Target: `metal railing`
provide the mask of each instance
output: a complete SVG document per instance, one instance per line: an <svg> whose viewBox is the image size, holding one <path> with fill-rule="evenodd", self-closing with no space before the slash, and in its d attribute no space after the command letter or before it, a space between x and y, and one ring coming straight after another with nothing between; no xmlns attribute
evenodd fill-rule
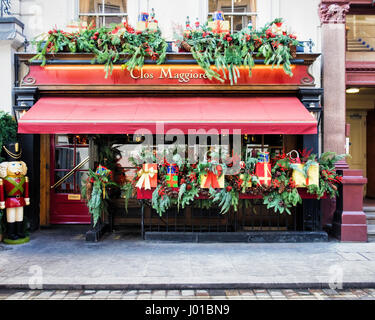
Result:
<svg viewBox="0 0 375 320"><path fill-rule="evenodd" d="M10 13L11 7L10 0L1 0L0 5L0 16L3 17L6 15L11 15L11 11Z"/></svg>
<svg viewBox="0 0 375 320"><path fill-rule="evenodd" d="M280 214L266 208L260 200L252 200L249 207L246 207L244 200L240 200L241 204L237 212L231 211L226 214L220 214L218 209L214 208L207 209L203 209L199 207L191 207L178 211L177 208L170 208L161 218L154 209L145 210L144 215L144 232L237 232L260 231L321 231L319 201L315 200L310 200L306 205L293 208L290 215L286 214Z"/></svg>

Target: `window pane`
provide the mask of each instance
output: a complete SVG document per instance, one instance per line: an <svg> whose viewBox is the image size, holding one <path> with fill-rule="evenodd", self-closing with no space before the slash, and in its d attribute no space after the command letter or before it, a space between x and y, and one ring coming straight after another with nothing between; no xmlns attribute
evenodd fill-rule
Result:
<svg viewBox="0 0 375 320"><path fill-rule="evenodd" d="M88 145L89 141L88 143L88 136L86 135L78 135L74 136L75 138L75 143L81 145Z"/></svg>
<svg viewBox="0 0 375 320"><path fill-rule="evenodd" d="M283 136L281 135L265 135L264 138L264 151L268 151L270 153L271 157L273 157L281 155L283 148Z"/></svg>
<svg viewBox="0 0 375 320"><path fill-rule="evenodd" d="M82 183L85 183L88 177L88 173L85 171L79 171L64 180L59 186L55 188L55 192L58 193L81 193ZM65 171L63 172L55 172L55 182L59 181L62 178L70 171Z"/></svg>
<svg viewBox="0 0 375 320"><path fill-rule="evenodd" d="M55 138L55 144L58 145L72 145L77 144L84 145L88 145L88 136L86 135L73 135L69 134L71 135L56 135Z"/></svg>
<svg viewBox="0 0 375 320"><path fill-rule="evenodd" d="M86 183L86 181L88 177L88 172L84 171L79 171L75 173L75 193L81 193L81 188L83 183Z"/></svg>
<svg viewBox="0 0 375 320"><path fill-rule="evenodd" d="M80 20L87 23L87 26L98 27L102 24L99 23L99 17L91 16L80 16Z"/></svg>
<svg viewBox="0 0 375 320"><path fill-rule="evenodd" d="M87 148L77 148L76 151L76 165L77 165L89 156L89 149ZM88 161L81 169L88 169L89 167Z"/></svg>
<svg viewBox="0 0 375 320"><path fill-rule="evenodd" d="M347 47L349 51L375 51L375 15L347 15L346 21L348 32L347 37L348 43Z"/></svg>
<svg viewBox="0 0 375 320"><path fill-rule="evenodd" d="M107 13L122 13L127 12L126 0L105 0L105 5L104 12Z"/></svg>
<svg viewBox="0 0 375 320"><path fill-rule="evenodd" d="M239 31L246 27L248 25L249 19L247 16L234 16L233 19L233 30L235 31Z"/></svg>
<svg viewBox="0 0 375 320"><path fill-rule="evenodd" d="M55 188L55 192L58 193L74 193L74 177L73 175L64 180L64 182L57 187ZM65 171L67 172L55 172L55 182L59 181L60 179L66 175L69 171Z"/></svg>
<svg viewBox="0 0 375 320"><path fill-rule="evenodd" d="M282 147L283 143L283 136L281 135L265 135L264 138L264 144L268 146L275 147Z"/></svg>
<svg viewBox="0 0 375 320"><path fill-rule="evenodd" d="M73 144L73 141L72 136L66 135L56 135L55 138L55 144L58 145L66 145Z"/></svg>
<svg viewBox="0 0 375 320"><path fill-rule="evenodd" d="M80 0L80 13L101 13L102 7L102 0Z"/></svg>
<svg viewBox="0 0 375 320"><path fill-rule="evenodd" d="M74 166L74 148L66 147L56 147L55 152L55 169L72 169Z"/></svg>
<svg viewBox="0 0 375 320"><path fill-rule="evenodd" d="M106 16L105 19L105 26L111 26L111 24L119 24L124 21L122 20L125 19L125 16L121 17L123 16L114 16L116 17L110 16Z"/></svg>
<svg viewBox="0 0 375 320"><path fill-rule="evenodd" d="M237 12L251 12L251 2L255 2L254 1L248 0L235 0L234 3L234 11Z"/></svg>
<svg viewBox="0 0 375 320"><path fill-rule="evenodd" d="M209 0L209 12L211 13L217 11L224 11L225 8L225 11L232 11L232 0Z"/></svg>

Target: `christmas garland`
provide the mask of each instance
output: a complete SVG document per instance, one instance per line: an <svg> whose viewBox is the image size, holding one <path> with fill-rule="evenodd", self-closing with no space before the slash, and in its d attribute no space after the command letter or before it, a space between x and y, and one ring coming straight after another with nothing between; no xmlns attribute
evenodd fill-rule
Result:
<svg viewBox="0 0 375 320"><path fill-rule="evenodd" d="M236 33L232 34L213 30L205 25L201 29L185 31L182 41L179 42L180 46L191 53L201 68L205 70L207 77L210 79L214 78L222 82L229 78L231 85L235 84L240 76L239 67L244 66L249 69L249 75L251 76L251 71L254 66L254 60L253 56L259 57L263 57L266 65L278 66L283 65L283 69L287 75L292 76L291 65L290 61L293 57L293 53L290 49L300 45L295 36L286 32L282 25L282 19L275 19L259 31L255 31L250 28L246 28ZM212 69L212 65L216 66L216 70Z"/></svg>
<svg viewBox="0 0 375 320"><path fill-rule="evenodd" d="M294 53L291 49L301 44L295 36L286 32L281 19L276 19L258 31L247 28L233 34L213 29L206 24L194 30L189 29L184 32L182 41L177 41L178 45L191 52L193 57L201 68L205 70L206 75L210 79L214 78L222 82L229 78L231 85L235 84L240 76L239 68L243 66L248 68L250 77L254 62L254 56L263 58L266 65L278 66L282 65L286 74L292 76L291 63ZM74 32L67 32L54 28L32 42L36 47L37 54L29 61L40 60L43 67L47 62L47 55L60 52L83 53L91 53L95 55L92 63L104 64L107 78L113 69L113 65L120 62L122 54L128 57L127 63L121 65L122 69L130 71L143 66L146 58L150 58L158 64L162 64L165 60L168 44L162 37L159 27L156 31L146 29L142 31L136 31L125 22L123 24L97 28L90 26Z"/></svg>
<svg viewBox="0 0 375 320"><path fill-rule="evenodd" d="M112 171L100 165L95 172L89 169L89 175L86 181L82 186L81 191L82 196L86 201L89 211L92 216L93 220L93 227L95 227L100 217L103 213L107 212L107 204L106 200L109 199L108 192L108 188L113 187L113 186L118 187L118 185L112 181Z"/></svg>
<svg viewBox="0 0 375 320"><path fill-rule="evenodd" d="M77 31L73 32L66 32L62 30L56 29L51 30L41 36L41 39L37 38L33 42L36 47L37 54L29 61L40 60L43 67L47 62L47 54L54 54L59 52L84 53L93 53L95 56L91 63L105 64L106 79L113 69L113 64L121 61L121 55L127 55L128 61L122 65L122 69L126 69L130 71L136 68L141 68L144 64L145 58L150 58L158 64L160 64L164 62L168 45L161 35L160 29L153 31L136 31L126 23L106 27L95 28L90 26L87 28L81 28Z"/></svg>
<svg viewBox="0 0 375 320"><path fill-rule="evenodd" d="M283 154L271 160L271 182L267 184L260 182L260 177L256 176L255 168L260 159L250 157L245 161L240 162L240 172L235 175L225 175L224 184L219 187L204 187L201 179L211 171L219 180L220 174L237 163L231 162L218 164L208 159L190 165L186 160L177 173L179 184L177 188L168 186L166 168L171 164L162 161L158 168L158 181L152 193L151 205L161 217L170 207L175 206L179 209L191 205L200 205L207 209L214 206L218 208L221 214L227 213L232 208L235 212L240 207L240 196L260 196L268 209L272 209L276 212L291 214L290 209L303 202L292 173L299 170L296 166L297 161L289 154ZM337 174L334 168L334 164L345 157L345 155L337 155L331 152L323 153L319 159L313 154L303 151L301 160L304 167L300 172L307 179L310 166L317 165L319 172L319 185L307 185L306 191L319 199L325 196L334 197L338 195L338 186L342 181L342 177ZM221 172L214 171L219 164ZM139 179L138 175L132 185ZM142 167L138 165L138 169Z"/></svg>

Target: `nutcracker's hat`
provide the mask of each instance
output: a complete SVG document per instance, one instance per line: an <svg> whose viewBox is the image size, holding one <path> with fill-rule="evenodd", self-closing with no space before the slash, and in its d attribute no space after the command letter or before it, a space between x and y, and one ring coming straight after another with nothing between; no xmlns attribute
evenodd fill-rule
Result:
<svg viewBox="0 0 375 320"><path fill-rule="evenodd" d="M4 157L6 161L20 161L21 155L22 155L22 151L18 142L17 143L13 143L6 145L3 146L1 151L2 153L3 159Z"/></svg>

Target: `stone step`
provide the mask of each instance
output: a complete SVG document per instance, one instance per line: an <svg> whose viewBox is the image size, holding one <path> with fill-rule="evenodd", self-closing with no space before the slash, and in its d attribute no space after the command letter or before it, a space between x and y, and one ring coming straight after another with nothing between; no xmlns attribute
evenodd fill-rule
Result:
<svg viewBox="0 0 375 320"><path fill-rule="evenodd" d="M365 49L366 48L356 49L348 48L348 50L346 51L353 52L373 52L373 51L367 48Z"/></svg>
<svg viewBox="0 0 375 320"><path fill-rule="evenodd" d="M363 49L361 48L366 49L371 49L368 47L363 45L357 44L352 44L354 45L349 44L348 47L350 49L355 49L353 48L359 49Z"/></svg>
<svg viewBox="0 0 375 320"><path fill-rule="evenodd" d="M373 205L363 204L363 211L366 212L372 213L371 212L375 213L375 206Z"/></svg>
<svg viewBox="0 0 375 320"><path fill-rule="evenodd" d="M368 232L368 236L375 237L375 225L368 225L367 228Z"/></svg>

